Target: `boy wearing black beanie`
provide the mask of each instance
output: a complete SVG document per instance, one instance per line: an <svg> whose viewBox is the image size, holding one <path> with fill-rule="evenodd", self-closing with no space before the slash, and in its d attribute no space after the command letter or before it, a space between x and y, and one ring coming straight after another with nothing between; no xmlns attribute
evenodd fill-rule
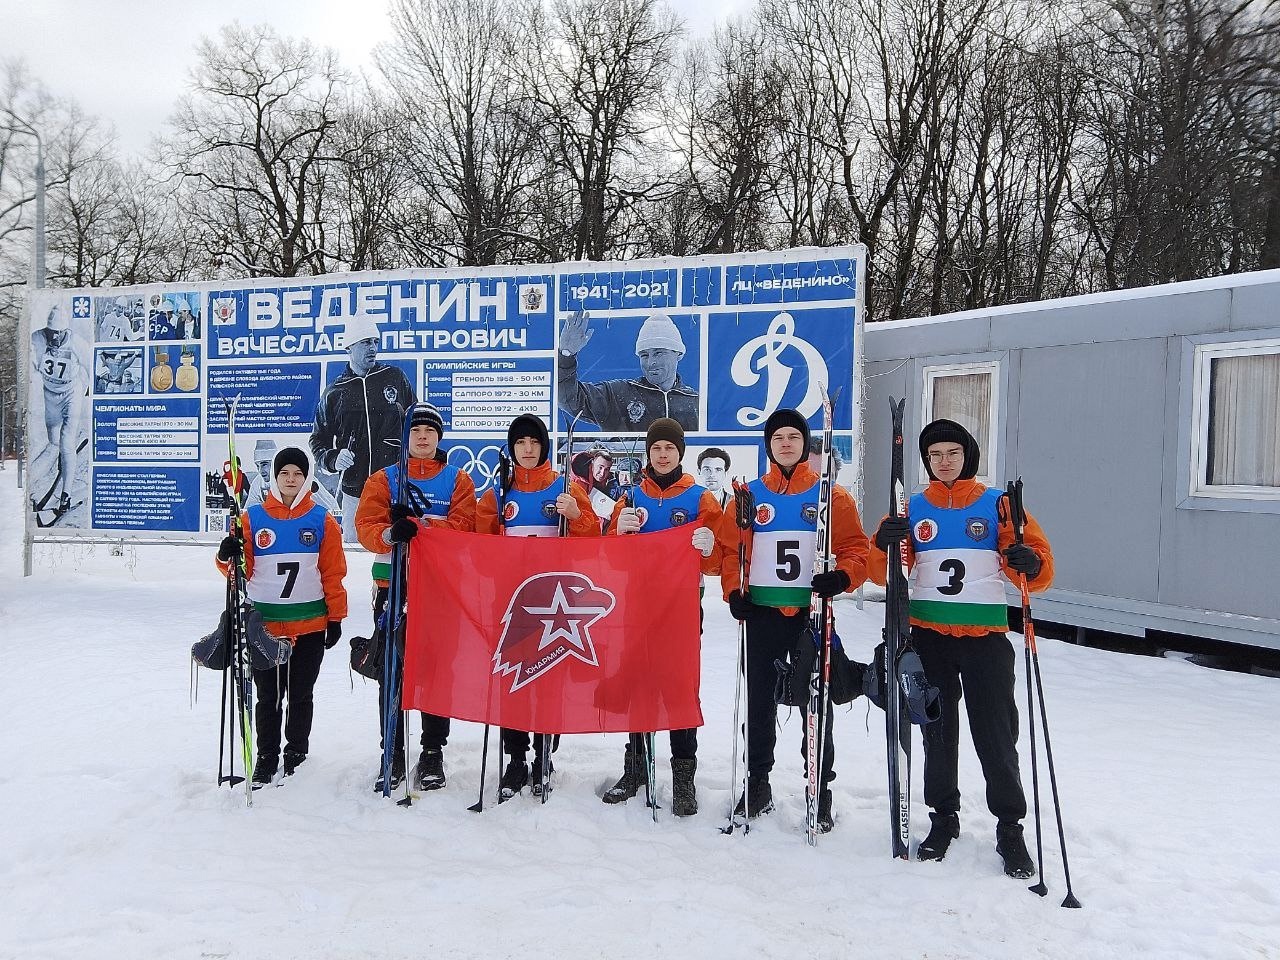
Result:
<svg viewBox="0 0 1280 960"><path fill-rule="evenodd" d="M652 532L683 526L692 530L691 544L702 553L701 572L712 576L720 571L720 559L713 532L720 521L721 511L715 496L682 470L681 463L686 447L683 427L672 418L656 419L649 427L646 436L647 463L640 482L628 497L619 500L610 521L608 534L619 535ZM673 776L673 813L678 816L691 816L698 810L695 782L697 741L696 729L670 730L671 763ZM618 803L633 797L647 778L646 735L634 733L629 736L624 758L624 775L602 796L605 803Z"/></svg>
<svg viewBox="0 0 1280 960"><path fill-rule="evenodd" d="M726 510L717 531L722 560L721 583L733 617L746 623L746 675L749 746L747 787L734 813L754 818L773 809L770 775L773 766L776 743L775 661L787 661L808 627L808 614L812 593L827 597L854 589L866 579L867 542L853 498L843 487L832 485L830 515L834 568L827 572L813 573L820 476L808 463L810 430L806 419L793 409L780 409L769 415L764 428L765 449L770 465L765 476L748 485L755 504L752 527L744 532L738 528L734 509ZM821 833L828 832L834 824L829 783L835 778L832 723L826 723L816 825ZM738 567L738 545L740 535L746 543L747 570ZM802 739L802 755L807 748L807 739Z"/></svg>
<svg viewBox="0 0 1280 960"><path fill-rule="evenodd" d="M561 517L566 521L568 536L600 536L601 522L592 509L587 493L580 484L569 484L568 491L550 462L550 439L545 423L537 416L522 413L508 427L507 443L509 476L499 478L499 483L484 492L477 506L476 529L478 533L512 536L558 536ZM531 780L533 794L540 795L543 780L541 764L546 749L536 750L532 776L526 758L530 744L529 732L502 728L501 745L509 760L499 782L499 803L504 802L519 793Z"/></svg>
<svg viewBox="0 0 1280 960"><path fill-rule="evenodd" d="M439 409L423 402L410 408L407 414L410 420L407 481L415 489L414 506L394 504L392 494L397 485L398 462L374 473L364 485L354 522L360 543L375 554L372 571L376 587L374 602L374 623L382 617L388 596L392 544L409 542L424 525L446 526L460 531L474 531L476 518L475 487L468 473L449 463L439 446L445 428ZM415 770L415 786L424 792L445 787L443 752L450 730L449 718L422 713L421 754ZM391 789L403 780L405 770L404 737L398 734L392 757ZM384 730L383 697L379 696L380 730ZM381 772L374 785L375 792L383 792Z"/></svg>
<svg viewBox="0 0 1280 960"><path fill-rule="evenodd" d="M984 772L988 808L997 819L997 848L1008 876L1027 880L1035 871L1024 841L1021 821L1027 813L1017 754L1018 716L1014 695L1014 651L1009 640L1004 584L1026 575L1030 591L1047 589L1053 578L1053 557L1047 540L1037 522L1028 515L1023 544L1016 544L1013 527L999 509L1001 494L976 481L981 455L976 439L960 424L946 418L930 422L921 432L918 448L931 483L909 499L906 518L885 518L875 534L870 569L875 583L884 584L889 554L905 539L910 566L910 615L913 643L930 683L940 689L941 719L924 727L924 797L931 810L932 829L916 852L919 860L942 860L959 832L958 742L959 702L963 693L973 742Z"/></svg>

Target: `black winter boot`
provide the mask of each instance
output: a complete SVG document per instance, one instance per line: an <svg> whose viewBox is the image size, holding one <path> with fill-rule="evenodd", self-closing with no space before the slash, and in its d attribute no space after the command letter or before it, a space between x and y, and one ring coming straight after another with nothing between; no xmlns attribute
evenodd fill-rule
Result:
<svg viewBox="0 0 1280 960"><path fill-rule="evenodd" d="M767 774L760 775L749 775L745 793L739 800L734 810L734 816L742 816L749 810L749 817L753 818L769 812L773 809L771 786Z"/></svg>
<svg viewBox="0 0 1280 960"><path fill-rule="evenodd" d="M695 815L698 811L698 806L695 783L697 763L696 758L684 759L672 758L671 763L673 778L673 793L672 812L677 816L682 817Z"/></svg>
<svg viewBox="0 0 1280 960"><path fill-rule="evenodd" d="M498 803L503 803L518 794L529 781L529 766L523 758L511 758L500 779Z"/></svg>
<svg viewBox="0 0 1280 960"><path fill-rule="evenodd" d="M647 779L644 749L635 750L629 741L624 756L624 772L617 782L605 792L602 799L605 803L612 804L623 802L634 797Z"/></svg>
<svg viewBox="0 0 1280 960"><path fill-rule="evenodd" d="M959 837L959 820L957 814L944 814L933 812L931 816L932 825L929 833L917 848L917 859L921 861L940 861L944 859L952 840Z"/></svg>
<svg viewBox="0 0 1280 960"><path fill-rule="evenodd" d="M1000 823L997 827L997 839L996 848L1003 861L1005 874L1016 879L1029 879L1035 875L1035 867L1023 839L1023 829L1021 823Z"/></svg>
<svg viewBox="0 0 1280 960"><path fill-rule="evenodd" d="M252 789L257 790L273 781L278 770L279 762L278 756L265 756L259 756L255 764L252 779Z"/></svg>
<svg viewBox="0 0 1280 960"><path fill-rule="evenodd" d="M442 751L438 749L424 749L418 762L415 773L415 783L419 790L426 791L437 790L443 788L446 782L443 766Z"/></svg>
<svg viewBox="0 0 1280 960"><path fill-rule="evenodd" d="M403 754L395 754L392 759L390 775L390 790L394 791L402 784L405 778L406 766L406 761ZM373 792L381 794L384 790L383 776L380 757L378 773L373 788Z"/></svg>
<svg viewBox="0 0 1280 960"><path fill-rule="evenodd" d="M542 759L540 755L535 755L531 777L531 794L537 798L541 798L543 791L543 770ZM546 772L548 780L546 788L548 796L552 788L550 777L554 770L554 762L548 757L547 761L548 767Z"/></svg>
<svg viewBox="0 0 1280 960"><path fill-rule="evenodd" d="M830 833L834 826L832 810L832 795L829 789L824 788L820 791L816 821L817 833L822 834Z"/></svg>
<svg viewBox="0 0 1280 960"><path fill-rule="evenodd" d="M284 776L291 776L295 772L296 768L306 760L307 754L286 748L283 755L284 763Z"/></svg>

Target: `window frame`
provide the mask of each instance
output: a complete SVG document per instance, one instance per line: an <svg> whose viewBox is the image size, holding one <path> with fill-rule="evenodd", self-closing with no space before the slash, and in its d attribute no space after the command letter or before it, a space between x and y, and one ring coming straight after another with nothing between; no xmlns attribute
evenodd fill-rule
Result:
<svg viewBox="0 0 1280 960"><path fill-rule="evenodd" d="M1236 340L1194 344L1192 359L1192 406L1190 440L1189 496L1240 501L1280 501L1280 486L1262 486L1238 484L1210 484L1207 477L1209 458L1208 453L1211 380L1213 363L1216 359L1274 353L1280 354L1280 337L1247 340Z"/></svg>
<svg viewBox="0 0 1280 960"><path fill-rule="evenodd" d="M991 486L997 473L1000 424L999 413L1000 409L1002 364L999 358L979 361L934 363L925 364L921 366L922 386L921 404L922 418L922 428L934 419L934 384L936 380L946 377L988 374L991 379L990 398L988 412L988 438L987 449L982 450L981 470L975 479L987 486ZM918 471L919 484L926 485L931 482L922 459Z"/></svg>

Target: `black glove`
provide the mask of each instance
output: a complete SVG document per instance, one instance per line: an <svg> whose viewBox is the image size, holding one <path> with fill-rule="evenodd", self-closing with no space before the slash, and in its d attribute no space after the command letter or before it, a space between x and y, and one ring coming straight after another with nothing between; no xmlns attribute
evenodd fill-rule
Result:
<svg viewBox="0 0 1280 960"><path fill-rule="evenodd" d="M217 553L217 558L224 562L229 562L240 557L243 551L243 545L241 539L234 535L227 535L220 543Z"/></svg>
<svg viewBox="0 0 1280 960"><path fill-rule="evenodd" d="M910 534L910 523L906 517L886 517L881 523L874 536L874 542L877 548L888 553L891 546L907 539Z"/></svg>
<svg viewBox="0 0 1280 960"><path fill-rule="evenodd" d="M819 597L829 598L846 591L851 586L851 579L845 571L838 569L815 574L812 581L812 589Z"/></svg>
<svg viewBox="0 0 1280 960"><path fill-rule="evenodd" d="M1003 550L1009 569L1025 574L1029 579L1034 579L1041 570L1042 562L1034 550L1024 544L1014 544Z"/></svg>
<svg viewBox="0 0 1280 960"><path fill-rule="evenodd" d="M329 621L326 630L324 643L325 649L331 649L338 643L341 638L342 632L342 626L340 621Z"/></svg>
<svg viewBox="0 0 1280 960"><path fill-rule="evenodd" d="M406 504L392 503L390 510L390 517L393 522L403 519L409 518L413 518L415 514L412 508Z"/></svg>
<svg viewBox="0 0 1280 960"><path fill-rule="evenodd" d="M738 590L734 590L729 595L728 602L731 614L736 620L745 622L755 618L762 609L752 601L749 596Z"/></svg>
<svg viewBox="0 0 1280 960"><path fill-rule="evenodd" d="M415 520L403 517L396 520L390 527L390 540L395 543L407 543L413 539L419 531L419 525Z"/></svg>

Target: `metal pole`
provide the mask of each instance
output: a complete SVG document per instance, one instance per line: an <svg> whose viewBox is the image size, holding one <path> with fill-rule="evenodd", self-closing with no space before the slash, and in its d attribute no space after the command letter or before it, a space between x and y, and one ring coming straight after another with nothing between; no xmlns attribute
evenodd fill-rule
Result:
<svg viewBox="0 0 1280 960"><path fill-rule="evenodd" d="M29 355L34 291L44 288L46 275L45 257L46 252L45 173L42 138L30 124L25 124L26 129L37 141L37 155L35 171L36 185L36 207L32 262L32 276L20 327L19 342L15 351L15 361L18 367L18 392L19 430L25 431L27 412L28 385L26 376L30 361ZM23 564L25 577L32 574L32 527L34 518L30 510L24 510ZM22 443L18 455L18 482L21 489L27 451L30 444Z"/></svg>

